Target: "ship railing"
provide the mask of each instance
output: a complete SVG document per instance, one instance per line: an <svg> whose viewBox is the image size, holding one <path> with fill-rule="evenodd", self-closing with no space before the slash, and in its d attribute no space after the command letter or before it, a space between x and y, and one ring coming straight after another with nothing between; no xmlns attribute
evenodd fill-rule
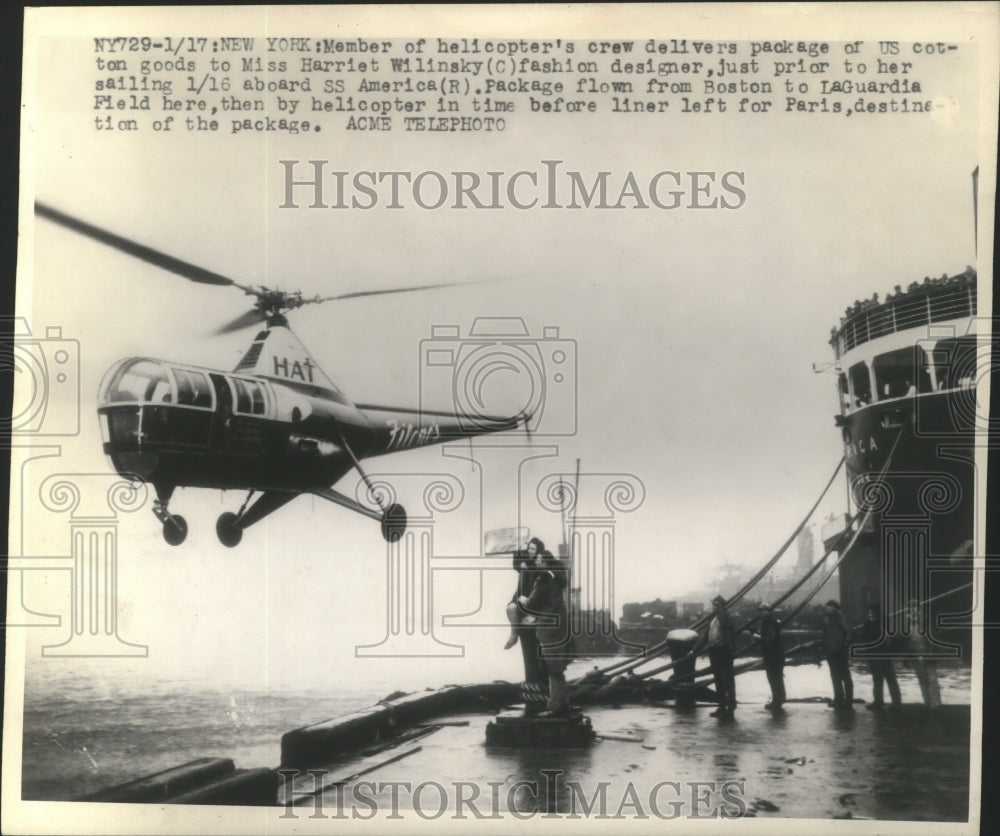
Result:
<svg viewBox="0 0 1000 836"><path fill-rule="evenodd" d="M975 285L965 287L945 288L931 293L921 294L876 306L853 315L837 332L833 342L836 355L838 359L846 352L869 341L901 331L930 324L974 315L976 311L977 293Z"/></svg>

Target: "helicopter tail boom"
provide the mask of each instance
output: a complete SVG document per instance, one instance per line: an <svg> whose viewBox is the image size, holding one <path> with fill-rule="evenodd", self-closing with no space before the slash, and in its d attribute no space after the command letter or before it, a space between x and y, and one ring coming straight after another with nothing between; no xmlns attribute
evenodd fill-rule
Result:
<svg viewBox="0 0 1000 836"><path fill-rule="evenodd" d="M434 411L362 404L356 407L368 418L375 431L375 438L365 455L372 456L431 445L453 440L512 430L526 424L530 416L520 415L509 417L466 414L447 411Z"/></svg>

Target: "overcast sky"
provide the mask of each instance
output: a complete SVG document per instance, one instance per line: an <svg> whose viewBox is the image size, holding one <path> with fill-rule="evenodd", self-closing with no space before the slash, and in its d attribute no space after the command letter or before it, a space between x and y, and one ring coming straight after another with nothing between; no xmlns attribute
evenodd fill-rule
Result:
<svg viewBox="0 0 1000 836"><path fill-rule="evenodd" d="M599 474L628 474L644 487L641 507L615 517L615 603L681 595L709 584L723 563L759 566L788 536L826 481L841 456L833 375L813 373L812 364L830 362L829 331L852 301L974 264L971 173L980 160L975 84L976 46L966 44L922 74L944 97L938 116L659 116L535 118L516 112L503 134L356 134L331 130L299 137L93 132L89 100L90 40L54 40L39 56L36 154L25 184L51 206L240 281L321 294L447 281L483 280L483 286L348 301L301 309L290 316L292 327L332 379L353 401L417 406L421 397L421 344L437 325L458 325L463 337L476 316L521 316L535 338L554 325L577 375L546 389L552 422L578 397L574 436L520 438L524 449L476 454L480 470L433 447L368 462L372 472L416 474L399 480L403 502L418 514L424 473L449 473L463 483L465 505L435 523L435 555L474 555L482 529L523 524L552 544L560 538L559 515L537 507L535 487L548 474L584 472L580 514L604 514ZM122 519L119 529L123 637L148 644L163 670L224 677L249 666L260 678L333 676L302 669L321 640L333 666L384 632L385 548L376 523L316 498L302 497L246 533L238 549L225 549L215 540L214 518L241 505L244 494L186 489L176 492L171 508L189 520L188 542L170 549L148 507ZM249 306L239 290L192 284L41 220L36 222L31 283L20 277L18 305L37 333L54 324L80 343L81 433L63 445L63 455L31 469L32 485L60 467L70 472L104 471L95 407L100 376L119 358L141 353L224 370L236 365L254 331L215 337L213 330ZM280 209L284 160L327 159L332 170L542 172L545 159L592 177L603 169L618 183L632 170L641 183L659 170L742 172L746 204L735 210L340 210ZM437 571L434 610L438 616L475 610L480 592L476 572ZM34 510L23 553L64 553L69 547L65 525ZM499 622L513 579L510 571L484 575L482 623ZM441 638L483 649L499 646L501 627L439 629ZM525 381L500 372L488 381L491 405L516 404ZM484 662L481 669L517 676L512 654ZM516 464L554 444L558 453L523 466L519 500ZM838 482L822 513L844 511L844 483ZM391 680L389 662L370 662L364 675ZM547 341L538 339L548 375L554 373ZM55 582L46 592L57 609L63 592ZM428 661L428 677L449 663ZM353 494L351 475L337 487Z"/></svg>

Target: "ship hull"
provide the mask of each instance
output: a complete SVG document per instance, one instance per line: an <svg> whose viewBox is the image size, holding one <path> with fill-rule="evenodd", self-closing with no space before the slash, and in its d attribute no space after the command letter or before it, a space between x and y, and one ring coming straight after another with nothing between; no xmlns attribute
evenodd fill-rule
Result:
<svg viewBox="0 0 1000 836"><path fill-rule="evenodd" d="M841 418L846 467L853 501L862 513L869 511L867 522L839 568L840 601L851 623L860 624L869 605L876 604L884 615L888 638L905 647L909 629L903 614L909 600L925 603L923 628L930 653L942 658L971 659L971 611L974 607L972 559L976 504L974 400L969 408L975 390L954 390L909 396L870 405Z"/></svg>

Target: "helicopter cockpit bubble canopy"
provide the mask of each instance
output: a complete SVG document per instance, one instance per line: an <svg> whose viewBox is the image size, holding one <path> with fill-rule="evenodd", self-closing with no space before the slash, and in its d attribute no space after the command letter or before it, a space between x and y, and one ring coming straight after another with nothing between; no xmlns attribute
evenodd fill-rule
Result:
<svg viewBox="0 0 1000 836"><path fill-rule="evenodd" d="M101 406L120 404L170 404L198 409L213 410L215 406L215 392L208 377L203 371L171 365L149 358L128 358L114 365L105 376L100 388L98 399Z"/></svg>

